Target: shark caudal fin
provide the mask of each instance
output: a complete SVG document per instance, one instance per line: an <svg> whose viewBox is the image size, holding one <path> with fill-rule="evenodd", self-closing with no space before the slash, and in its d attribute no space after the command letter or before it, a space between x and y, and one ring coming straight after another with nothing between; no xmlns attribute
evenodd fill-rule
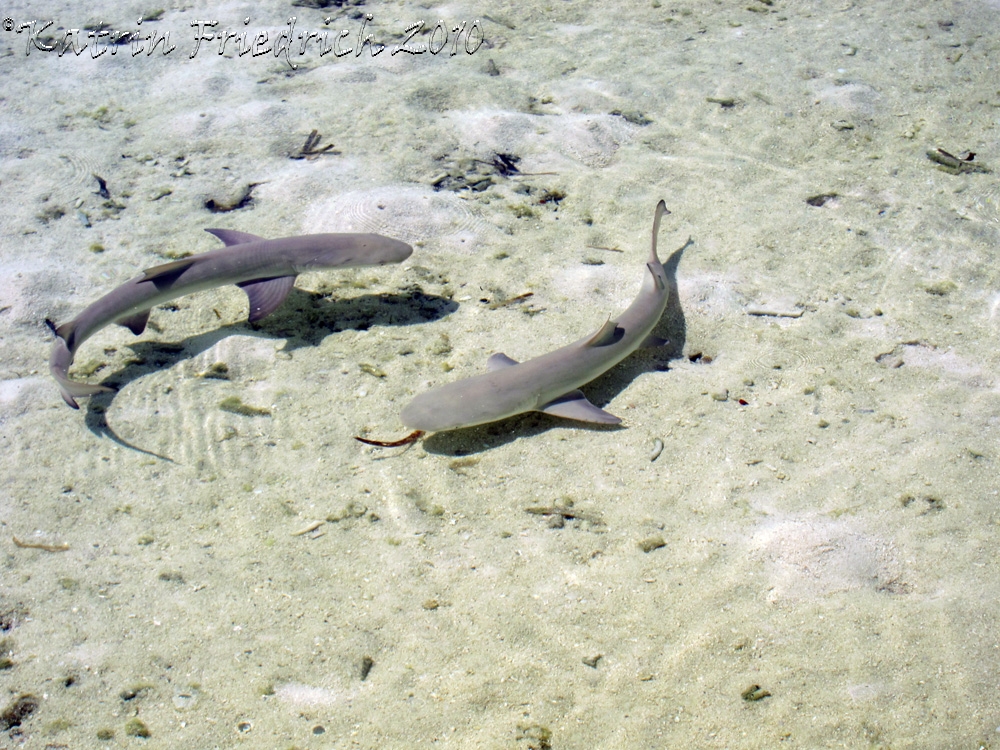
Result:
<svg viewBox="0 0 1000 750"><path fill-rule="evenodd" d="M76 398L93 395L104 392L114 392L114 389L106 386L75 382L68 378L68 369L73 359L73 355L62 336L58 336L54 344L50 359L50 372L57 383L64 401L72 408L79 409Z"/></svg>
<svg viewBox="0 0 1000 750"><path fill-rule="evenodd" d="M652 231L651 252L649 263L660 263L657 253L657 241L661 219L665 215L672 213L666 207L665 202L661 199L656 207Z"/></svg>

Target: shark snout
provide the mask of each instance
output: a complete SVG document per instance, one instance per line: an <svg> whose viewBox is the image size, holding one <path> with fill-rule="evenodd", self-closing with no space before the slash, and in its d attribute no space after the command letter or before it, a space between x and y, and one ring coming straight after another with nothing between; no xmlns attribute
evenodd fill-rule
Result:
<svg viewBox="0 0 1000 750"><path fill-rule="evenodd" d="M398 263L409 258L414 249L407 243L389 238L385 238L384 242L386 246L383 258L380 262L380 265L392 263Z"/></svg>
<svg viewBox="0 0 1000 750"><path fill-rule="evenodd" d="M410 257L414 249L408 244L394 239L375 235L363 243L351 259L351 265L384 265L400 263Z"/></svg>

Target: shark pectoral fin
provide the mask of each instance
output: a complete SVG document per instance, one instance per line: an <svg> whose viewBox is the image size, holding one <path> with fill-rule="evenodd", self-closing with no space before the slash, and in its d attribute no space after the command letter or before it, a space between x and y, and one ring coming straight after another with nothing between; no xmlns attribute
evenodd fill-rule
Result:
<svg viewBox="0 0 1000 750"><path fill-rule="evenodd" d="M135 335L140 335L145 330L150 314L148 309L116 321L117 324L127 328Z"/></svg>
<svg viewBox="0 0 1000 750"><path fill-rule="evenodd" d="M622 420L616 416L597 407L590 402L580 390L575 390L557 398L537 410L553 416L581 421L604 424L619 424Z"/></svg>
<svg viewBox="0 0 1000 750"><path fill-rule="evenodd" d="M594 336L586 342L586 347L598 347L612 344L619 340L624 333L624 330L618 327L617 322L609 319Z"/></svg>
<svg viewBox="0 0 1000 750"><path fill-rule="evenodd" d="M211 228L205 230L222 241L226 247L252 242L261 241L265 239L249 233L234 230L217 228Z"/></svg>
<svg viewBox="0 0 1000 750"><path fill-rule="evenodd" d="M142 281L153 281L157 288L161 289L172 284L177 278L181 274L193 265L197 260L196 256L175 261L150 268L143 271Z"/></svg>
<svg viewBox="0 0 1000 750"><path fill-rule="evenodd" d="M296 276L291 275L244 282L237 284L248 296L250 308L248 319L251 323L259 321L277 309L285 299L294 285Z"/></svg>
<svg viewBox="0 0 1000 750"><path fill-rule="evenodd" d="M490 372L519 364L517 361L500 352L493 354L488 360L487 367Z"/></svg>
<svg viewBox="0 0 1000 750"><path fill-rule="evenodd" d="M651 334L640 343L640 347L647 348L652 348L666 346L669 342L669 340L658 337Z"/></svg>

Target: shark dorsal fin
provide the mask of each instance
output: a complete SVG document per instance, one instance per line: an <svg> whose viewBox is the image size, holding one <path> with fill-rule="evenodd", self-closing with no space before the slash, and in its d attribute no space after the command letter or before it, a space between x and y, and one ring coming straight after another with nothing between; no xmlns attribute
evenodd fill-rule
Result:
<svg viewBox="0 0 1000 750"><path fill-rule="evenodd" d="M226 247L260 241L264 239L260 237L249 233L229 229L215 228L211 228L205 230L222 241Z"/></svg>
<svg viewBox="0 0 1000 750"><path fill-rule="evenodd" d="M271 313L281 305L294 285L296 275L253 280L237 284L248 296L250 308L248 318L251 323L259 321Z"/></svg>
<svg viewBox="0 0 1000 750"><path fill-rule="evenodd" d="M492 372L498 370L515 365L519 364L519 363L501 352L493 354L488 360L487 365L488 370Z"/></svg>
<svg viewBox="0 0 1000 750"><path fill-rule="evenodd" d="M606 346L614 343L620 339L624 332L623 329L619 328L616 321L609 319L585 344L586 347L595 347Z"/></svg>

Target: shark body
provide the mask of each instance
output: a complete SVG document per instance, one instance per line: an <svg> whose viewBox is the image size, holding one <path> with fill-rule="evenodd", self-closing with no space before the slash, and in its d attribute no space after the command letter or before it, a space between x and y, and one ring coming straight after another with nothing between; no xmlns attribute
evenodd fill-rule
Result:
<svg viewBox="0 0 1000 750"><path fill-rule="evenodd" d="M56 339L50 355L50 370L66 403L73 408L79 408L76 398L114 390L106 386L76 382L69 379L68 370L80 345L102 328L113 323L125 326L137 335L144 331L152 307L186 295L216 287L236 284L245 291L250 301L249 322L256 322L277 309L292 288L298 273L316 270L398 263L410 256L412 249L408 244L376 234L315 234L269 240L251 234L225 229L207 229L225 243L225 247L151 268L121 285L86 308L74 319L55 328Z"/></svg>
<svg viewBox="0 0 1000 750"><path fill-rule="evenodd" d="M483 424L530 411L539 411L564 418L603 424L618 424L622 420L589 402L579 388L617 364L640 346L662 343L651 336L669 301L669 288L665 271L657 255L657 237L662 216L669 213L662 199L656 207L652 232L651 250L640 290L632 304L615 320L609 320L594 334L539 357L520 363L501 353L494 354L488 361L489 372L436 388L415 397L401 412L402 422L409 428L425 432L442 431Z"/></svg>

